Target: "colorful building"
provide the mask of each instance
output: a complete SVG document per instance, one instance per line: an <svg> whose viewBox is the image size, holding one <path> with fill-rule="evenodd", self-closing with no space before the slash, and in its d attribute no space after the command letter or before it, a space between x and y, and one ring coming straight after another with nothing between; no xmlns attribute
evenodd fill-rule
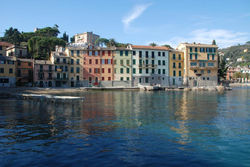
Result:
<svg viewBox="0 0 250 167"><path fill-rule="evenodd" d="M132 50L127 48L116 48L114 52L114 79L113 86L120 86L131 87L132 85Z"/></svg>
<svg viewBox="0 0 250 167"><path fill-rule="evenodd" d="M70 86L73 87L77 87L84 86L83 79L83 55L86 54L86 51L82 50L78 47L72 47L68 46L70 47L66 47L66 54L69 55L70 59L69 70L69 78Z"/></svg>
<svg viewBox="0 0 250 167"><path fill-rule="evenodd" d="M21 46L11 45L10 47L6 48L6 56L13 56L19 58L27 58L27 47Z"/></svg>
<svg viewBox="0 0 250 167"><path fill-rule="evenodd" d="M55 82L55 86L58 87L69 87L69 70L70 58L65 51L65 48L60 47L56 47L56 51L52 52L50 57L50 61L54 64L55 70L54 77L53 77Z"/></svg>
<svg viewBox="0 0 250 167"><path fill-rule="evenodd" d="M169 68L170 86L182 86L183 82L184 68L184 53L180 51L176 50L170 50L169 55Z"/></svg>
<svg viewBox="0 0 250 167"><path fill-rule="evenodd" d="M218 82L218 46L216 45L202 44L191 43L193 44L187 43L180 43L177 49L184 52L184 76L183 81L184 85L191 87L210 86L216 86Z"/></svg>
<svg viewBox="0 0 250 167"><path fill-rule="evenodd" d="M35 60L34 63L33 76L34 82L34 86L41 87L54 87L55 85L53 78L55 68L51 61L45 60Z"/></svg>
<svg viewBox="0 0 250 167"><path fill-rule="evenodd" d="M164 87L169 86L169 66L168 68L169 62L169 49L168 47L152 46L147 46L131 45L132 53L132 60L133 86L148 85L157 85L162 86Z"/></svg>
<svg viewBox="0 0 250 167"><path fill-rule="evenodd" d="M16 85L19 86L32 86L33 84L33 64L34 60L30 59L25 59L17 58L16 69Z"/></svg>
<svg viewBox="0 0 250 167"><path fill-rule="evenodd" d="M95 45L95 41L100 38L100 36L95 34L92 32L83 32L85 33L77 34L74 36L75 40L75 43L84 43L88 44Z"/></svg>
<svg viewBox="0 0 250 167"><path fill-rule="evenodd" d="M0 87L15 87L16 85L16 78L15 74L16 66L16 59L17 58L13 57L0 56Z"/></svg>
<svg viewBox="0 0 250 167"><path fill-rule="evenodd" d="M89 46L86 51L86 54L84 54L83 73L84 81L87 81L89 86L112 86L112 82L114 78L114 68L113 64L114 50L113 48L102 48Z"/></svg>
<svg viewBox="0 0 250 167"><path fill-rule="evenodd" d="M8 47L12 46L12 44L7 42L1 42L0 40L0 56L6 56L6 51Z"/></svg>

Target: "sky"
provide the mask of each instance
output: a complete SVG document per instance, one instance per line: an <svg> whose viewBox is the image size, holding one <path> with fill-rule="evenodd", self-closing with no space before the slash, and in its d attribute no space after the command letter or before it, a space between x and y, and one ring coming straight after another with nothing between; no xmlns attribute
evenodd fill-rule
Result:
<svg viewBox="0 0 250 167"><path fill-rule="evenodd" d="M75 34L84 32L91 31L105 38L114 38L117 42L130 43L138 45L147 45L153 42L159 45L169 44L175 48L181 42L211 43L214 38L219 46L223 48L230 46L244 43L250 40L250 0L180 0L176 1L172 0L12 0L10 1L1 1L0 30L0 36L3 36L6 29L10 27L18 28L19 31L28 32L33 31L36 27L40 28L50 26L58 25L61 33L65 32L71 36Z"/></svg>

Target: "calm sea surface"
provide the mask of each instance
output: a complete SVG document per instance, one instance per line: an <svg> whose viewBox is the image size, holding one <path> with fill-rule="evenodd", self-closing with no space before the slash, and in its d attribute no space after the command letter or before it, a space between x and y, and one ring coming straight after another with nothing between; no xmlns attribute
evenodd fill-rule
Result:
<svg viewBox="0 0 250 167"><path fill-rule="evenodd" d="M169 92L105 91L87 92L79 94L67 94L77 96L82 96L87 99L79 104L53 104L11 99L0 99L0 166L97 166L112 166L116 167L125 166L244 166L250 166L250 88L234 88L236 89L221 94L214 92Z"/></svg>

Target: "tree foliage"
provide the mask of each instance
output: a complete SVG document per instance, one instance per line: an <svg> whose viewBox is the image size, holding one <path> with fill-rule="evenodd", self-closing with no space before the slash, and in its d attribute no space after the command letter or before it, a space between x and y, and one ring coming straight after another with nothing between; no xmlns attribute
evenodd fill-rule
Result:
<svg viewBox="0 0 250 167"><path fill-rule="evenodd" d="M153 42L149 44L149 45L154 47L158 45L157 44Z"/></svg>
<svg viewBox="0 0 250 167"><path fill-rule="evenodd" d="M67 32L64 32L62 38L61 36L62 41L63 39L67 44L69 40L69 36L65 33Z"/></svg>
<svg viewBox="0 0 250 167"><path fill-rule="evenodd" d="M125 47L125 48L130 44L126 43L120 43L118 42L114 39L113 38L109 39L104 38L100 38L96 40L95 43L97 45L102 47L106 46L107 47Z"/></svg>
<svg viewBox="0 0 250 167"><path fill-rule="evenodd" d="M212 45L216 45L216 41L214 39L212 42Z"/></svg>
<svg viewBox="0 0 250 167"><path fill-rule="evenodd" d="M5 41L16 45L20 45L20 44L22 41L22 36L20 32L19 33L18 29L11 27L9 29L5 30L4 37L1 38L1 41Z"/></svg>
<svg viewBox="0 0 250 167"><path fill-rule="evenodd" d="M226 75L228 67L227 68L225 59L222 59L222 61L220 61L218 72L219 81L220 80L227 78L226 77Z"/></svg>

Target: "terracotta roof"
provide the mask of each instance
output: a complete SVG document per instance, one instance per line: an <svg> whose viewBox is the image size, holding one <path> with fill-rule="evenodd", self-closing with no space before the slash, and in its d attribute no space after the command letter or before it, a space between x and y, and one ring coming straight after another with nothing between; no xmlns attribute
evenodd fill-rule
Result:
<svg viewBox="0 0 250 167"><path fill-rule="evenodd" d="M137 45L132 45L132 48L135 49L141 49L156 50L170 50L170 48L162 46L151 46Z"/></svg>
<svg viewBox="0 0 250 167"><path fill-rule="evenodd" d="M1 42L0 40L0 46L7 46L8 47L13 45L13 44L6 42Z"/></svg>

